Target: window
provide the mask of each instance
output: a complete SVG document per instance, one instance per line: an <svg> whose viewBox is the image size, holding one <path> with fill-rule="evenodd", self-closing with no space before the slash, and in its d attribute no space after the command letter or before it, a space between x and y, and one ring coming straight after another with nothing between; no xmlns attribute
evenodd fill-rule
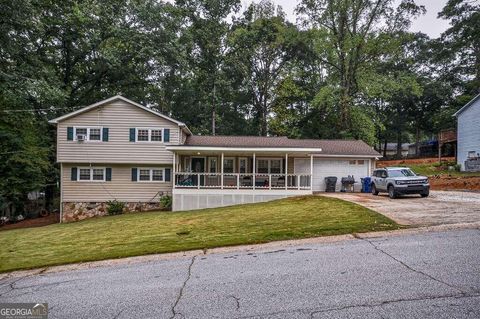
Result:
<svg viewBox="0 0 480 319"><path fill-rule="evenodd" d="M240 158L239 161L239 173L243 174L247 173L247 158Z"/></svg>
<svg viewBox="0 0 480 319"><path fill-rule="evenodd" d="M258 159L257 161L257 165L256 169L257 173L264 174L280 174L282 171L282 160L280 159Z"/></svg>
<svg viewBox="0 0 480 319"><path fill-rule="evenodd" d="M105 181L105 168L101 168L95 167L90 168L86 167L88 168L79 168L78 171L78 181Z"/></svg>
<svg viewBox="0 0 480 319"><path fill-rule="evenodd" d="M363 165L365 164L365 160L349 160L349 165Z"/></svg>
<svg viewBox="0 0 480 319"><path fill-rule="evenodd" d="M100 181L104 180L104 170L102 169L92 169L92 180L100 180Z"/></svg>
<svg viewBox="0 0 480 319"><path fill-rule="evenodd" d="M152 172L152 180L155 181L163 181L163 170L161 169L153 169Z"/></svg>
<svg viewBox="0 0 480 319"><path fill-rule="evenodd" d="M136 131L136 141L143 142L162 142L163 140L163 129L155 128L157 129L143 128L137 128Z"/></svg>
<svg viewBox="0 0 480 319"><path fill-rule="evenodd" d="M224 158L224 173L234 173L235 166L234 163L234 158Z"/></svg>
<svg viewBox="0 0 480 319"><path fill-rule="evenodd" d="M208 171L211 173L216 173L217 171L217 158L215 157L209 157L208 160Z"/></svg>
<svg viewBox="0 0 480 319"><path fill-rule="evenodd" d="M138 181L151 182L163 182L164 180L164 169L162 168L142 168L138 169Z"/></svg>
<svg viewBox="0 0 480 319"><path fill-rule="evenodd" d="M271 160L270 163L270 173L273 174L280 174L281 172L281 167L282 161L280 160Z"/></svg>
<svg viewBox="0 0 480 319"><path fill-rule="evenodd" d="M90 169L80 169L79 172L79 180L88 180L89 182L90 178Z"/></svg>
<svg viewBox="0 0 480 319"><path fill-rule="evenodd" d="M143 129L138 129L137 132L137 141L149 141L149 130Z"/></svg>
<svg viewBox="0 0 480 319"><path fill-rule="evenodd" d="M150 181L150 170L148 169L140 169L139 172L139 181Z"/></svg>
<svg viewBox="0 0 480 319"><path fill-rule="evenodd" d="M85 136L84 142L85 141L102 141L102 128L100 127L75 127L74 134L74 140L78 140L78 136L81 135Z"/></svg>
<svg viewBox="0 0 480 319"><path fill-rule="evenodd" d="M100 129L98 128L92 128L90 129L89 140L96 141L101 141L101 136Z"/></svg>
<svg viewBox="0 0 480 319"><path fill-rule="evenodd" d="M154 129L156 130L151 130L151 141L162 141L162 130L160 129Z"/></svg>

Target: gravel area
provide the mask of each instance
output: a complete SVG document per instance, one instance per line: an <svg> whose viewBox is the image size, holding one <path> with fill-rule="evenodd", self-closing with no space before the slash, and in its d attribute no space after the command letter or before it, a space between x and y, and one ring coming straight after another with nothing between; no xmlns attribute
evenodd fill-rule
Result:
<svg viewBox="0 0 480 319"><path fill-rule="evenodd" d="M480 222L480 193L471 192L449 191L431 191L429 198L422 198L417 195L406 196L393 200L383 193L378 196L374 196L370 194L356 193L322 193L319 195L338 198L359 204L381 213L401 224L411 226L429 226L434 225L468 223Z"/></svg>

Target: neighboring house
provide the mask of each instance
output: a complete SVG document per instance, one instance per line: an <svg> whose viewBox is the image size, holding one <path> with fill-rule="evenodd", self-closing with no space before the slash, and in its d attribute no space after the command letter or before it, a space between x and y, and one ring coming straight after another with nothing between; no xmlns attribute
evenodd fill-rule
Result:
<svg viewBox="0 0 480 319"><path fill-rule="evenodd" d="M397 143L387 143L386 149L385 153L384 150L385 144L381 144L381 148L379 152L383 155L384 153L386 157L395 157L397 154ZM403 143L401 146L401 156L406 158L409 154L409 143Z"/></svg>
<svg viewBox="0 0 480 319"><path fill-rule="evenodd" d="M173 210L185 210L263 201L290 196L308 194L325 189L324 178L328 176L345 177L353 174L358 182L361 177L370 175L380 154L362 141L348 140L300 140L283 137L235 136L194 136L185 124L120 96L116 96L49 121L57 126L57 157L61 170L61 208L63 221L77 220L106 213L105 201L115 200L126 202L129 210L143 210L159 208L159 197L166 193L173 196ZM341 186L338 181L337 190Z"/></svg>
<svg viewBox="0 0 480 319"><path fill-rule="evenodd" d="M479 94L453 115L457 117L457 164L461 165L461 171L480 171L480 94Z"/></svg>

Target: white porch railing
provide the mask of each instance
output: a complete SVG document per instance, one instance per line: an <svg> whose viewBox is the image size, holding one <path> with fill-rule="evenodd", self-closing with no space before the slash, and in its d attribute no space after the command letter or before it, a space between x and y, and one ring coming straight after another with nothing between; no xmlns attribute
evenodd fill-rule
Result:
<svg viewBox="0 0 480 319"><path fill-rule="evenodd" d="M265 189L306 190L311 189L311 174L256 174L248 173L244 174L240 173L224 173L222 178L222 173L206 173L184 172L178 172L174 174L174 188L181 188L214 189Z"/></svg>

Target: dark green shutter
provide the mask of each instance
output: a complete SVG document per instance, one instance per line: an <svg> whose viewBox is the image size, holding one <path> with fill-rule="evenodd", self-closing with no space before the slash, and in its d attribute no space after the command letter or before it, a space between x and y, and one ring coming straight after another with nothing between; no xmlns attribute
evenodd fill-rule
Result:
<svg viewBox="0 0 480 319"><path fill-rule="evenodd" d="M106 168L106 181L111 181L112 179L112 168Z"/></svg>
<svg viewBox="0 0 480 319"><path fill-rule="evenodd" d="M133 181L137 181L137 168L132 168L131 175L131 180Z"/></svg>
<svg viewBox="0 0 480 319"><path fill-rule="evenodd" d="M102 140L106 142L107 141L109 140L109 128L103 128L102 136Z"/></svg>
<svg viewBox="0 0 480 319"><path fill-rule="evenodd" d="M72 167L71 170L71 180L73 181L77 181L77 167Z"/></svg>
<svg viewBox="0 0 480 319"><path fill-rule="evenodd" d="M169 142L170 140L170 129L164 129L164 142Z"/></svg>
<svg viewBox="0 0 480 319"><path fill-rule="evenodd" d="M130 142L135 142L135 130L136 132L135 128L130 128L130 132L129 137Z"/></svg>
<svg viewBox="0 0 480 319"><path fill-rule="evenodd" d="M167 182L171 181L171 169L169 168L165 168L165 179L163 179Z"/></svg>
<svg viewBox="0 0 480 319"><path fill-rule="evenodd" d="M73 139L73 127L67 127L67 140L72 141Z"/></svg>

